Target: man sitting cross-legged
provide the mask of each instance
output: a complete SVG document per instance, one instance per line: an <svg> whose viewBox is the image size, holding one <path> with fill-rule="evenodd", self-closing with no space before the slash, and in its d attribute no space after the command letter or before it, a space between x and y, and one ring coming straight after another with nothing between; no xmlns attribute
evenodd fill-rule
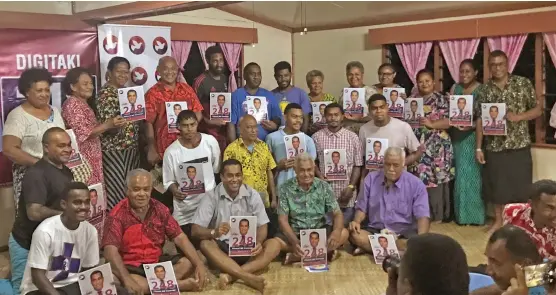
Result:
<svg viewBox="0 0 556 295"><path fill-rule="evenodd" d="M220 174L222 182L204 195L193 220L192 234L201 240L200 249L210 262L214 264L221 272L219 283L220 287L224 288L235 279L241 279L248 285L262 292L265 286L264 278L253 274L267 266L280 253L280 244L274 240L266 241L269 219L266 213L264 204L261 197L257 191L243 183L243 175L241 163L233 158L223 162ZM231 216L257 216L257 223L256 245L250 256L242 257L229 257L229 236L230 226L229 221Z"/></svg>
<svg viewBox="0 0 556 295"><path fill-rule="evenodd" d="M385 153L383 170L369 172L364 181L364 189L360 194L354 219L349 225L351 242L357 247L353 254L356 255L364 252L373 253L368 236L372 234L376 234L385 229L393 232L401 238L406 238L419 234L427 233L430 228L428 195L426 188L422 181L412 174L404 170L405 156L403 149L396 147L389 147ZM362 228L361 223L365 220L369 221Z"/></svg>
<svg viewBox="0 0 556 295"><path fill-rule="evenodd" d="M81 294L78 283L79 273L87 268L91 268L99 265L99 255L97 230L85 220L89 217L90 203L89 191L87 185L79 182L69 182L61 195L60 207L63 211L61 215L55 215L44 220L33 233L29 255L21 287L22 294L36 295L45 294L55 294L66 295ZM117 290L118 294L128 294L123 290Z"/></svg>
<svg viewBox="0 0 556 295"><path fill-rule="evenodd" d="M304 254L300 244L300 230L326 228L327 236L327 248L329 256L329 262L333 260L337 249L347 241L349 233L343 226L343 215L330 184L320 179L315 177L315 164L313 158L307 153L301 153L295 158L294 169L297 176L286 181L279 187L279 206L278 210L280 231L274 240L279 242L281 250L289 252L286 258L285 264L299 260ZM329 212L333 214L333 226L326 225L326 216Z"/></svg>
<svg viewBox="0 0 556 295"><path fill-rule="evenodd" d="M206 283L206 269L195 249L166 206L151 197L152 185L152 176L148 171L141 169L136 169L129 172L126 180L127 184L127 197L116 205L106 218L102 245L106 261L110 263L115 276L132 294L150 294L148 283L146 279L143 264L151 264L166 261L172 262L180 291L197 291L203 289ZM162 248L166 238L173 242L184 254L186 258L179 254L172 257L162 256ZM188 278L194 274L194 278Z"/></svg>

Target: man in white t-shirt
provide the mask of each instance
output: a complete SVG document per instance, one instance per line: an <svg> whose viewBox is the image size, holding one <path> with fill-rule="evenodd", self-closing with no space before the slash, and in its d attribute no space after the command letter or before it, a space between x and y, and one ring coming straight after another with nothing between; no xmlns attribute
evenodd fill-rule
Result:
<svg viewBox="0 0 556 295"><path fill-rule="evenodd" d="M78 283L78 273L87 268L92 268L99 264L99 248L97 230L85 220L89 217L90 203L89 190L86 184L78 182L70 182L65 188L60 205L63 211L62 215L55 215L44 220L33 233L31 246L21 288L22 295L29 294L80 294Z"/></svg>
<svg viewBox="0 0 556 295"><path fill-rule="evenodd" d="M221 155L218 141L211 135L198 132L198 121L194 111L186 110L180 113L177 120L177 127L180 132L179 138L167 148L164 154L163 165L163 182L165 190L169 190L173 196L173 204L174 208L173 215L178 222L184 233L191 239L191 227L195 212L201 200L201 194L191 195L186 195L181 189L183 185L183 180L189 180L189 169L185 170L188 173L180 172L179 166L182 165L186 167L188 163L202 163L204 181L206 192L211 190L216 186L214 174L218 173ZM192 243L198 248L198 241L192 239Z"/></svg>

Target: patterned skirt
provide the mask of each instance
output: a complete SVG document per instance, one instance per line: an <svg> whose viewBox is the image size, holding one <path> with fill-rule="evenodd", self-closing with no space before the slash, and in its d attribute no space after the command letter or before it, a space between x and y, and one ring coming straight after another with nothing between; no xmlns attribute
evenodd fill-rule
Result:
<svg viewBox="0 0 556 295"><path fill-rule="evenodd" d="M138 150L136 149L126 149L128 150L105 151L102 152L103 158L103 164L104 182L106 187L107 199L107 209L110 210L118 203L126 197L126 189L127 191L126 179L128 172L139 167L140 160Z"/></svg>
<svg viewBox="0 0 556 295"><path fill-rule="evenodd" d="M14 196L14 206L16 214L17 215L18 210L19 200L22 190L22 184L23 178L28 167L17 164L13 164L12 167L13 180Z"/></svg>

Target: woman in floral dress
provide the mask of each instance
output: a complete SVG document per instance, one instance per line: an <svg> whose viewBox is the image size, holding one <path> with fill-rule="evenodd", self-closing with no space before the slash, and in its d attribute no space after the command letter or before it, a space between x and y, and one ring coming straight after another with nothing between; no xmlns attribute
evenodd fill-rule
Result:
<svg viewBox="0 0 556 295"><path fill-rule="evenodd" d="M414 97L423 97L423 102L424 116L421 121L421 127L412 129L421 144L424 144L425 150L419 162L411 167L410 170L423 181L426 186L428 191L431 220L435 222L442 222L450 217L450 195L449 182L454 178L455 170L452 165L453 157L453 150L451 140L447 130L450 128L448 119L449 111L449 101L448 97L434 90L434 84L433 73L427 69L423 69L417 73L416 81L417 80L419 95Z"/></svg>
<svg viewBox="0 0 556 295"><path fill-rule="evenodd" d="M82 176L74 174L77 179L91 185L104 182L102 163L102 156L100 140L100 135L111 129L118 128L125 124L125 120L119 116L112 118L101 124L98 123L93 110L88 104L88 100L92 98L94 89L93 79L90 73L84 68L79 67L70 70L62 82L62 89L68 96L62 106L62 116L68 129L72 129L75 134L80 153L92 170L88 179L81 179Z"/></svg>

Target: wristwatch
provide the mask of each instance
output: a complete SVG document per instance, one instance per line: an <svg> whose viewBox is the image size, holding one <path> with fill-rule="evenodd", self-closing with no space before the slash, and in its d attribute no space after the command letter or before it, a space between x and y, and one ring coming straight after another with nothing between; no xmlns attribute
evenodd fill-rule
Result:
<svg viewBox="0 0 556 295"><path fill-rule="evenodd" d="M210 233L213 238L215 238L215 229L212 229Z"/></svg>

